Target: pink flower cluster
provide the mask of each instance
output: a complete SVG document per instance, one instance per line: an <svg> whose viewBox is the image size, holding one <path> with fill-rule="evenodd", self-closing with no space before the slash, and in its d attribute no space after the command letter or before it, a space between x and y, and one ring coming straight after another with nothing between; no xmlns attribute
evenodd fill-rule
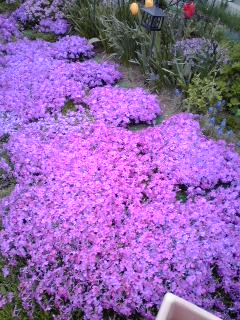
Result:
<svg viewBox="0 0 240 320"><path fill-rule="evenodd" d="M84 119L74 122L74 117L54 119L30 124L12 136L6 147L15 166L14 172L18 183L13 193L1 203L3 229L0 234L0 249L10 266L16 264L20 257L26 263L20 273L20 291L24 306L31 316L36 301L44 310L59 310L54 319L70 319L73 312L81 309L84 313L84 319L100 320L104 310L112 310L128 318L136 312L147 319L154 319L150 312L154 307L158 308L166 291L170 291L209 310L215 310L225 319L231 319L230 314L240 315L239 248L240 236L239 228L240 186L240 159L231 146L206 139L202 134L198 124L191 115L181 114L169 119L159 126L135 133L119 128L105 126L101 121L91 124ZM184 185L187 199L182 202L177 198Z"/></svg>
<svg viewBox="0 0 240 320"><path fill-rule="evenodd" d="M106 87L102 88L97 87L91 91L89 96L85 100L85 102L89 107L95 119L111 124L115 126L126 126L133 123L152 123L161 113L160 106L156 96L148 93L141 88L130 89Z"/></svg>

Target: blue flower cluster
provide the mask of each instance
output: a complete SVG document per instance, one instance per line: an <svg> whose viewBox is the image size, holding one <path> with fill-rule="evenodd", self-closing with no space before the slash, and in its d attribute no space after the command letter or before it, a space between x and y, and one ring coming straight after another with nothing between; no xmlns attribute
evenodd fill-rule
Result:
<svg viewBox="0 0 240 320"><path fill-rule="evenodd" d="M229 139L231 139L235 137L233 130L228 130L227 125L227 119L225 118L224 117L219 125L217 122L216 117L218 113L222 111L224 106L226 103L227 102L225 100L219 101L214 105L208 108L208 117L209 115L208 121L210 125L210 126L214 127L215 134L220 138L220 137L224 136ZM236 145L239 149L240 147L240 141L236 143Z"/></svg>

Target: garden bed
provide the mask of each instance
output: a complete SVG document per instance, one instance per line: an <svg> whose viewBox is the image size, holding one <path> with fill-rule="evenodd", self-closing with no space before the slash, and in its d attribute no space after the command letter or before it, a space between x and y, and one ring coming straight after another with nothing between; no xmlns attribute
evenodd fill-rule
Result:
<svg viewBox="0 0 240 320"><path fill-rule="evenodd" d="M231 129L228 116L237 123L238 112L235 71L238 67L238 50L227 51L218 42L214 48L208 39L184 37L177 42L164 38L164 32L160 33L161 49L156 47L152 61L139 55L139 38L149 50L149 36L137 27L137 21L130 16L128 5L123 4L120 9L109 14L115 26L123 20L128 29L123 35L131 44L132 51L120 45L124 28L120 23L117 43L111 36L108 43L102 33L97 34L101 39L87 39L71 32L70 26L63 19L64 3L37 11L39 0L29 7L28 0L12 15L0 16L0 194L1 198L0 209L0 318L4 320L16 319L101 320L113 319L154 320L165 292L170 291L227 320L238 319L240 315L239 258L240 158L238 152L238 125ZM96 29L87 29L86 21L77 20L87 17L92 21L92 15L88 15L92 2L88 1L83 8L71 20L77 31L81 24L90 33L100 30L98 23L102 23L102 10L110 10L97 3ZM201 66L207 62L214 69L219 68L219 73L207 75ZM149 69L160 76L153 84L147 81ZM105 19L101 30L111 35L111 24ZM100 50L96 53L93 45L100 42L107 52ZM209 61L201 57L207 52L215 55ZM232 82L227 88L224 84L230 73ZM185 72L191 60L191 78ZM210 138L203 134L203 130L216 139ZM200 45L201 55L196 55ZM43 30L48 38L42 36Z"/></svg>

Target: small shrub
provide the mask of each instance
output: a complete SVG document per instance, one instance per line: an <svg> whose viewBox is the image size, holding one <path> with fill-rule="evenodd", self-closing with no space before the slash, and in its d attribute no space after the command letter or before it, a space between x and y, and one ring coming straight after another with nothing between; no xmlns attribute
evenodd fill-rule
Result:
<svg viewBox="0 0 240 320"><path fill-rule="evenodd" d="M199 73L202 77L207 76L212 69L220 68L224 64L228 63L228 52L226 48L221 48L219 44L215 41L203 38L193 38L191 39L184 39L180 41L177 41L174 47L174 54L178 57L182 57L184 62L189 65L191 69L192 75Z"/></svg>
<svg viewBox="0 0 240 320"><path fill-rule="evenodd" d="M134 26L131 26L119 20L115 16L109 17L106 16L102 18L103 29L104 27L105 38L111 50L116 53L117 57L126 64L130 64L128 62L136 57L136 52L139 50L141 41L144 37L144 33L140 30L138 24L134 24Z"/></svg>
<svg viewBox="0 0 240 320"><path fill-rule="evenodd" d="M217 83L221 90L224 98L227 102L228 107L230 112L238 116L240 112L240 44L233 44L231 48L230 55L230 63L224 66L221 71Z"/></svg>
<svg viewBox="0 0 240 320"><path fill-rule="evenodd" d="M170 86L174 84L175 80L175 76L172 70L171 64L172 58L172 53L171 49L174 42L174 39L171 32L169 21L167 19L163 25L161 31L156 34L155 46L151 53L151 35L143 31L142 37L138 42L139 48L136 52L137 57L134 62L138 64L143 72L146 76L149 83L157 89L161 88L164 86ZM152 80L152 74L154 79L154 83Z"/></svg>
<svg viewBox="0 0 240 320"><path fill-rule="evenodd" d="M220 77L218 81L218 85L221 89L223 93L224 98L228 101L228 105L232 112L237 113L240 108L240 63L233 63L235 64L225 66L221 72L221 73Z"/></svg>
<svg viewBox="0 0 240 320"><path fill-rule="evenodd" d="M68 18L76 32L80 35L88 38L92 38L96 37L100 39L102 45L106 51L115 51L118 56L123 62L128 63L128 60L132 58L137 44L135 35L138 28L136 26L136 18L131 15L128 2L120 1L115 4L105 4L101 1L96 1L96 5L94 10L94 1L76 0L75 4L68 7Z"/></svg>
<svg viewBox="0 0 240 320"><path fill-rule="evenodd" d="M208 77L201 79L200 75L195 75L192 80L187 89L186 94L187 98L184 102L186 105L186 110L197 113L206 113L207 109L211 106L217 102L222 100L222 92L217 83L214 77Z"/></svg>
<svg viewBox="0 0 240 320"><path fill-rule="evenodd" d="M99 18L102 14L106 14L108 7L103 7L105 6L100 5L100 1L96 1L96 15L94 15L93 0L76 0L73 5L67 6L67 16L75 31L81 36L88 38L99 37L99 31L102 26L100 22Z"/></svg>

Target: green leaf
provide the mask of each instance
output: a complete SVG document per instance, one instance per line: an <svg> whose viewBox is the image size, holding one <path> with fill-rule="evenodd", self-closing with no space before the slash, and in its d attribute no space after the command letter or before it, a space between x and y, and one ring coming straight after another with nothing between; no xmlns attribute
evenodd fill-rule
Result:
<svg viewBox="0 0 240 320"><path fill-rule="evenodd" d="M102 42L101 41L100 39L95 37L96 38L94 38L89 39L88 43L89 41L89 44L93 44L98 42Z"/></svg>
<svg viewBox="0 0 240 320"><path fill-rule="evenodd" d="M236 97L234 97L230 99L231 106L232 105L236 105L240 104L239 98L238 100Z"/></svg>
<svg viewBox="0 0 240 320"><path fill-rule="evenodd" d="M239 117L240 117L240 108L239 108L236 113L236 116Z"/></svg>

